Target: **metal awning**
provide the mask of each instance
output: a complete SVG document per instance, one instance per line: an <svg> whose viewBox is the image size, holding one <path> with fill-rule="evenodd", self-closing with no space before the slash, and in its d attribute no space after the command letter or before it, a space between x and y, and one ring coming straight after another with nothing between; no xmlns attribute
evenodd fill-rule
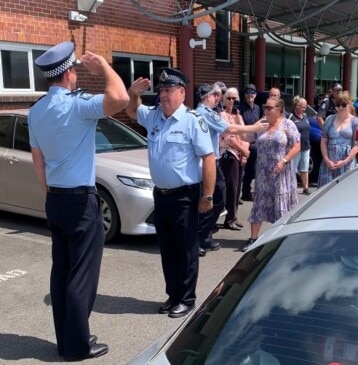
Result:
<svg viewBox="0 0 358 365"><path fill-rule="evenodd" d="M257 33L272 34L279 40L285 34L299 35L304 40L304 44L319 46L324 43L329 43L337 45L331 50L339 52L349 51L358 55L358 0L352 0L212 0L193 0L189 1L167 0L168 4L165 15L161 0L130 0L132 4L148 16L160 21L175 22L183 22L216 12L223 9L249 16L254 23ZM256 33L249 33L250 37Z"/></svg>

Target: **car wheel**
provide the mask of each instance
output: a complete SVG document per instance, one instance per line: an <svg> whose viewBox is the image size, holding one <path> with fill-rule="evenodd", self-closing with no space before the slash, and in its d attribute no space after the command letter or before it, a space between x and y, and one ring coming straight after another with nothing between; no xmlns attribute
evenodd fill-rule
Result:
<svg viewBox="0 0 358 365"><path fill-rule="evenodd" d="M103 222L105 233L105 243L109 243L111 241L119 234L120 230L120 220L117 208L111 196L107 191L102 188L99 188L98 191L100 197L101 207L103 218Z"/></svg>

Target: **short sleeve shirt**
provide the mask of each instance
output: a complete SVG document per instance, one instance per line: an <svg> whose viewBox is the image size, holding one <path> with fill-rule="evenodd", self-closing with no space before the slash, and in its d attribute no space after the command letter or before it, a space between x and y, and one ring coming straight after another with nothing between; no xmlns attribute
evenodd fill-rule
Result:
<svg viewBox="0 0 358 365"><path fill-rule="evenodd" d="M166 189L170 189L201 182L202 178L201 169L201 156L213 153L213 147L208 126L203 117L185 107L183 104L168 118L164 115L160 104L155 107L139 106L137 110L137 122L147 129L149 166L152 178L155 185L159 188Z"/></svg>
<svg viewBox="0 0 358 365"><path fill-rule="evenodd" d="M48 186L60 187L95 186L95 132L98 118L104 117L103 106L103 94L94 95L81 92L71 92L63 87L51 86L47 95L42 98L30 108L29 117L29 134L31 147L40 149L44 157L45 164L46 180Z"/></svg>

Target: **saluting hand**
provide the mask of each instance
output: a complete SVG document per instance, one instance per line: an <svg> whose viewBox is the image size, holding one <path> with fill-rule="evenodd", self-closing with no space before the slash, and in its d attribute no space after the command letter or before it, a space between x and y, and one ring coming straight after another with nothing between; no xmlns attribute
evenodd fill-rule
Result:
<svg viewBox="0 0 358 365"><path fill-rule="evenodd" d="M81 61L84 66L89 70L92 75L101 76L103 75L103 71L104 67L108 66L108 64L106 60L101 56L88 51L86 51L84 55L81 56Z"/></svg>
<svg viewBox="0 0 358 365"><path fill-rule="evenodd" d="M131 86L129 90L129 91L138 96L141 96L146 90L150 88L151 84L150 80L146 78L140 77L134 81Z"/></svg>

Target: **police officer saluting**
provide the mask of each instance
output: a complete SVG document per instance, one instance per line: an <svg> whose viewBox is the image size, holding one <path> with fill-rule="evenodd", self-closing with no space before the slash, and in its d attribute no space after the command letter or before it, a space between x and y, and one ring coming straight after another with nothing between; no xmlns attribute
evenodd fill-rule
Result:
<svg viewBox="0 0 358 365"><path fill-rule="evenodd" d="M137 79L128 90L130 101L126 109L129 116L147 129L149 165L152 178L155 185L154 192L154 209L155 225L161 254L163 271L166 285L166 292L170 298L159 308L159 313L167 314L173 318L184 316L192 310L195 305L199 258L198 253L198 220L199 212L203 213L212 209L215 178L215 157L208 127L203 117L190 110L184 105L185 93L185 88L189 81L179 70L168 68L162 68L158 87L160 91L160 103L153 107L147 107L141 104L141 96L150 85L150 80L141 78ZM202 159L202 168L200 163Z"/></svg>
<svg viewBox="0 0 358 365"><path fill-rule="evenodd" d="M336 114L336 106L335 99L342 91L342 85L339 83L334 83L332 87L332 93L329 97L325 98L319 107L317 114L317 120L322 129L322 127L326 118L330 115Z"/></svg>
<svg viewBox="0 0 358 365"><path fill-rule="evenodd" d="M73 42L63 42L51 48L35 60L35 64L42 70L50 85L48 94L37 101L31 108L29 114L29 133L35 171L41 186L47 192L46 203L46 212L52 236L52 258L53 262L50 281L50 288L58 352L67 361L75 361L102 356L108 352L108 346L104 344L96 344L97 337L90 334L88 321L96 297L104 240L104 230L98 195L95 186L95 135L97 120L120 111L127 105L129 98L122 80L101 56L87 52L81 58L82 64L94 75L104 76L106 93L97 95L88 94L80 91L70 92L77 86L76 66L81 62L76 59Z"/></svg>
<svg viewBox="0 0 358 365"><path fill-rule="evenodd" d="M197 91L197 98L199 101L196 111L204 117L208 126L214 150L216 161L216 181L213 199L213 210L200 214L199 219L199 256L205 256L206 250L210 250L214 251L220 249L220 243L213 243L212 235L212 231L222 211L224 210L226 193L224 176L219 164L219 136L224 133L237 134L260 132L268 128L268 123L257 122L252 125L248 125L228 124L214 109L222 94L220 88L216 85L202 84Z"/></svg>

